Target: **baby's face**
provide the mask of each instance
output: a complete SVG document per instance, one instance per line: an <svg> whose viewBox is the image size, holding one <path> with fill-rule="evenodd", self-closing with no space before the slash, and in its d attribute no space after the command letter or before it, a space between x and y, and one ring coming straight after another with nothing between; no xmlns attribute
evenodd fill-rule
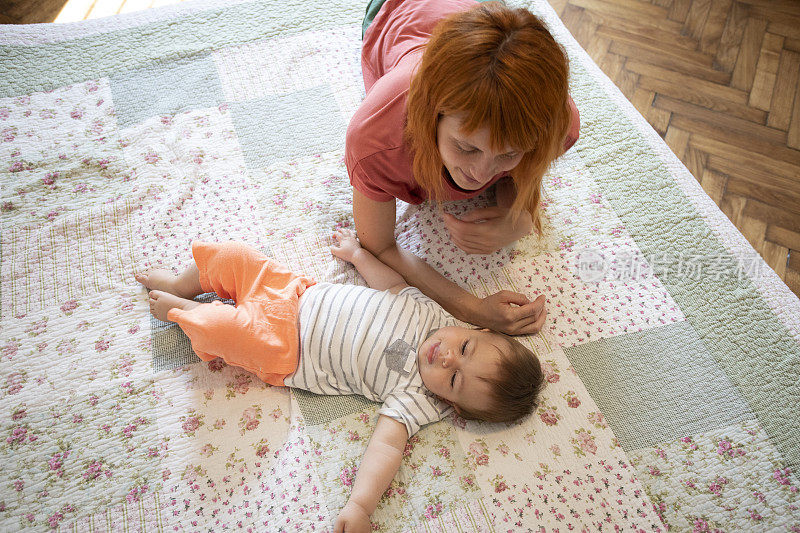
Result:
<svg viewBox="0 0 800 533"><path fill-rule="evenodd" d="M417 357L422 381L430 391L459 410L459 406L475 410L484 407L491 391L490 385L485 379L496 375L504 344L503 339L487 330L477 330L458 327L445 327L436 331L419 346Z"/></svg>

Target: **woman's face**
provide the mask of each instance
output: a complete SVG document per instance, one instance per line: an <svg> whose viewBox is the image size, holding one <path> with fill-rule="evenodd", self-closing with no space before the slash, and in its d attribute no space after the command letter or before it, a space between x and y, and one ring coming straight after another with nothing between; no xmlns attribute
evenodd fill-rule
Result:
<svg viewBox="0 0 800 533"><path fill-rule="evenodd" d="M490 136L488 128L481 128L470 134L466 134L461 130L462 120L458 115L442 115L439 119L437 130L437 145L445 167L456 184L463 189L476 191L492 180L497 175L511 170L518 165L523 156L523 152L507 146L498 152L490 149Z"/></svg>

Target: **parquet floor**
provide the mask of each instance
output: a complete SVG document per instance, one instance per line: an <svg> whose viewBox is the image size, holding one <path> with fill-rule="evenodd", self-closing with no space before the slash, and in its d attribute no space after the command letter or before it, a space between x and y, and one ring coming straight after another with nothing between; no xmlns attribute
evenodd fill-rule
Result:
<svg viewBox="0 0 800 533"><path fill-rule="evenodd" d="M571 32L603 71L609 76L689 169L707 193L793 291L800 296L800 0L548 0Z"/></svg>
<svg viewBox="0 0 800 533"><path fill-rule="evenodd" d="M72 22L109 16L177 3L185 0L0 0L0 24L23 24L57 22Z"/></svg>
<svg viewBox="0 0 800 533"><path fill-rule="evenodd" d="M665 140L707 192L771 266L796 294L800 295L800 0L548 0L577 40ZM131 11L179 1L171 0L0 0L0 23L67 22Z"/></svg>

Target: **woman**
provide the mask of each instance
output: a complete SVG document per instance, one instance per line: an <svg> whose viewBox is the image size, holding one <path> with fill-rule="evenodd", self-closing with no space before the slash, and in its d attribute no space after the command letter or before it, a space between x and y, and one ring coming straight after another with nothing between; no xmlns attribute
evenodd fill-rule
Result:
<svg viewBox="0 0 800 533"><path fill-rule="evenodd" d="M532 301L522 294L504 290L480 300L454 284L395 242L395 198L417 204L427 199L442 201L470 198L494 186L498 205L472 211L461 219L445 214L445 224L454 243L467 253L491 253L542 227L538 213L542 176L552 161L576 142L579 124L577 111L567 91L568 62L565 54L539 19L525 9L510 9L497 2L480 4L472 0L387 0L365 32L362 50L362 68L367 95L348 127L345 160L353 189L353 209L356 228L361 244L460 320L511 334L535 333L541 329L546 315L544 296Z"/></svg>

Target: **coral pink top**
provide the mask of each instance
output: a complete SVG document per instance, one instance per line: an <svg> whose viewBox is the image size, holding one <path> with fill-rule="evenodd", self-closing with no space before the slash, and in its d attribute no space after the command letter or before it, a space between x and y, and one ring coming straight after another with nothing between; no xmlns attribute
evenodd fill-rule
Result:
<svg viewBox="0 0 800 533"><path fill-rule="evenodd" d="M352 186L367 197L376 201L389 201L395 198L414 204L422 203L428 196L417 183L412 174L412 158L408 147L402 139L406 116L406 102L412 77L435 25L450 14L472 8L478 3L474 0L387 0L364 35L361 60L366 97L352 118L347 131L345 161ZM457 186L443 168L446 199L455 200L470 198L482 192L508 173L499 174L478 190L464 190ZM570 97L573 119L565 144L565 151L577 141L580 123L577 108Z"/></svg>

